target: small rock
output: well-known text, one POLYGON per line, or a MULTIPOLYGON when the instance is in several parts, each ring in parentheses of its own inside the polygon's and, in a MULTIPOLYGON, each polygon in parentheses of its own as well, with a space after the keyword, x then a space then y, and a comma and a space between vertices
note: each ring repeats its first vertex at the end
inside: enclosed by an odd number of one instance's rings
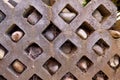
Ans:
POLYGON ((87 34, 83 29, 79 29, 77 33, 82 39, 87 39, 88 35, 87 34))
POLYGON ((66 77, 66 78, 62 80, 76 80, 70 77, 66 77))
POLYGON ((46 31, 44 35, 49 41, 52 41, 55 37, 54 33, 51 31, 46 31))
POLYGON ((60 67, 56 64, 52 64, 52 63, 48 65, 49 69, 51 72, 51 73, 55 73, 59 68, 60 67))
POLYGON ((62 13, 72 13, 66 8, 65 7, 62 11, 62 13))
POLYGON ((5 55, 5 51, 2 49, 0 49, 0 60, 3 59, 4 55, 5 55))
POLYGON ((69 23, 75 18, 76 14, 74 13, 60 13, 60 17, 62 17, 64 21, 67 21, 65 22, 69 23))
POLYGON ((100 54, 100 56, 104 54, 104 52, 103 48, 98 45, 94 45, 93 49, 99 56, 100 54))
POLYGON ((120 64, 120 60, 118 56, 114 56, 111 60, 110 58, 110 66, 114 68, 115 68, 120 64))
POLYGON ((83 60, 79 63, 79 67, 83 70, 86 71, 88 68, 87 62, 84 60, 83 60))
POLYGON ((96 80, 105 80, 103 77, 99 76, 97 76, 96 80))
POLYGON ((112 37, 116 39, 120 38, 120 32, 115 30, 109 30, 111 35, 112 35, 112 37))
POLYGON ((21 62, 17 61, 15 61, 12 65, 12 66, 15 71, 16 72, 18 73, 22 73, 24 70, 25 69, 23 64, 21 62))
POLYGON ((41 16, 35 9, 28 17, 27 20, 30 24, 34 25, 40 20, 41 16))
POLYGON ((95 10, 93 14, 94 17, 100 22, 101 22, 103 17, 101 13, 97 10, 95 10))
POLYGON ((62 45, 62 51, 66 54, 70 54, 72 51, 72 47, 70 43, 66 43, 66 45, 65 43, 63 47, 62 45))
POLYGON ((12 33, 11 38, 12 40, 16 42, 20 40, 22 38, 23 34, 23 32, 21 31, 16 31, 12 33))

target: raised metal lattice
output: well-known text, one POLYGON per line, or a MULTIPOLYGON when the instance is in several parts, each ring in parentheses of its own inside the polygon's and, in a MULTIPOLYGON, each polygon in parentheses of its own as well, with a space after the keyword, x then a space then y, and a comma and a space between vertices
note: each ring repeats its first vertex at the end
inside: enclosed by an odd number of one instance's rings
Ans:
POLYGON ((70 0, 1 0, 0 3, 0 61, 0 80, 120 80, 120 52, 117 46, 117 40, 112 37, 109 31, 113 25, 116 21, 116 12, 117 10, 113 3, 109 0, 85 0, 70 0), (116 62, 113 60, 117 60, 116 62))

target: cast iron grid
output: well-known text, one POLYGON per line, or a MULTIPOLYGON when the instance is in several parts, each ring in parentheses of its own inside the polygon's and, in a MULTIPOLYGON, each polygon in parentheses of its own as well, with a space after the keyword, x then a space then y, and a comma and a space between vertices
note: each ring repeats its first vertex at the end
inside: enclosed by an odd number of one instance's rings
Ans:
POLYGON ((113 68, 109 65, 110 59, 115 56, 120 57, 119 49, 116 45, 116 40, 112 38, 108 30, 110 29, 112 25, 116 22, 116 8, 110 0, 90 0, 82 5, 82 0, 50 0, 50 3, 48 4, 47 0, 15 0, 1 0, 0 3, 0 44, 0 48, 5 51, 4 57, 0 62, 0 80, 70 80, 69 78, 73 78, 71 80, 98 80, 97 76, 103 77, 103 80, 120 80, 120 67, 119 69, 120 63, 117 67, 113 68), (23 33, 23 36, 14 40, 11 36, 15 31, 19 31, 23 33), (22 65, 23 67, 22 71, 13 69, 14 61, 18 61, 18 64, 22 65), (59 13, 66 12, 71 12, 72 19, 64 19, 64 15, 59 13), (93 46, 99 45, 103 50, 103 54, 99 54, 93 46), (94 15, 96 9, 98 10, 102 16, 101 20, 94 15), (78 34, 80 30, 84 30, 88 36, 84 37, 78 34), (80 65, 83 63, 87 64, 87 69, 85 65, 80 65), (67 8, 69 10, 63 10, 67 8), (16 27, 12 26, 15 25, 16 27))

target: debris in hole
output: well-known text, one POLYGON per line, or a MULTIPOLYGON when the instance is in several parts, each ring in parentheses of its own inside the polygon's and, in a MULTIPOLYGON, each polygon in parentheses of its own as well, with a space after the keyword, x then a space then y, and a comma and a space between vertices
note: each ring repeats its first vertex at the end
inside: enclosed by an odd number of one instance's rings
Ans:
POLYGON ((54 40, 55 36, 55 35, 52 31, 49 31, 45 32, 44 36, 50 41, 54 40))
POLYGON ((77 16, 77 12, 69 5, 68 5, 59 13, 61 14, 59 14, 62 19, 66 22, 69 23, 77 16))
POLYGON ((52 75, 56 73, 60 67, 61 65, 56 59, 52 58, 51 58, 42 66, 46 69, 47 69, 48 72, 52 75))
POLYGON ((104 51, 102 47, 96 44, 97 45, 94 45, 93 49, 97 54, 101 56, 102 55, 104 54, 104 51))
POLYGON ((32 58, 35 59, 40 55, 41 55, 43 51, 42 50, 36 43, 34 43, 30 45, 26 50, 27 54, 32 58))
POLYGON ((42 80, 40 77, 35 74, 28 80, 42 80))
POLYGON ((13 62, 12 65, 13 70, 18 73, 22 73, 25 69, 24 65, 20 62, 17 60, 13 62))
POLYGON ((71 41, 67 40, 60 48, 64 53, 68 55, 74 52, 77 48, 71 41))
POLYGON ((81 38, 86 39, 87 39, 88 35, 87 34, 83 29, 79 29, 77 32, 77 33, 81 38))
POLYGON ((110 59, 109 64, 112 68, 116 69, 120 64, 120 60, 119 56, 116 55, 110 59))
POLYGON ((35 10, 28 16, 27 20, 30 24, 34 25, 39 21, 42 16, 39 16, 39 13, 35 10))
POLYGON ((87 71, 93 64, 91 60, 90 60, 85 56, 84 56, 77 62, 77 66, 84 72, 88 72, 87 71))
POLYGON ((100 23, 102 21, 103 17, 99 10, 95 10, 93 13, 93 15, 100 23))
POLYGON ((16 31, 12 33, 11 38, 12 40, 16 42, 20 40, 24 34, 23 33, 22 31, 16 31))
POLYGON ((69 72, 66 74, 65 74, 61 80, 77 80, 75 76, 74 78, 74 75, 73 75, 69 72))
POLYGON ((5 54, 5 51, 4 50, 0 48, 0 60, 4 58, 5 54))

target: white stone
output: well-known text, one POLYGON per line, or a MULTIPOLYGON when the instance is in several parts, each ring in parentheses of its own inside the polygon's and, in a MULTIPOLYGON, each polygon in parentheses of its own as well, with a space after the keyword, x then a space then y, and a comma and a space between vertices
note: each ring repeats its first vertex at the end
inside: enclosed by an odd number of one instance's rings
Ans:
POLYGON ((98 45, 94 45, 93 49, 97 54, 101 56, 102 55, 104 54, 103 48, 98 45))
POLYGON ((97 10, 95 10, 93 14, 94 17, 100 22, 101 22, 103 17, 101 13, 97 10))
POLYGON ((16 42, 20 40, 23 35, 23 32, 21 31, 16 31, 14 32, 13 32, 11 36, 12 40, 16 42))
POLYGON ((74 17, 75 19, 76 14, 74 13, 60 13, 60 17, 62 17, 65 21, 69 23, 70 22, 71 22, 74 17))
POLYGON ((77 33, 81 38, 86 39, 87 39, 88 35, 87 34, 83 29, 79 29, 77 33))
POLYGON ((59 66, 57 65, 53 65, 55 66, 49 66, 49 69, 54 73, 58 70, 59 66))
POLYGON ((0 59, 4 59, 3 58, 5 54, 5 51, 2 49, 0 49, 0 59))
POLYGON ((119 57, 116 56, 111 59, 110 60, 110 66, 114 68, 118 66, 120 64, 119 57))
POLYGON ((44 34, 47 39, 51 41, 55 38, 55 37, 52 31, 46 31, 48 32, 44 32, 46 33, 44 34))

